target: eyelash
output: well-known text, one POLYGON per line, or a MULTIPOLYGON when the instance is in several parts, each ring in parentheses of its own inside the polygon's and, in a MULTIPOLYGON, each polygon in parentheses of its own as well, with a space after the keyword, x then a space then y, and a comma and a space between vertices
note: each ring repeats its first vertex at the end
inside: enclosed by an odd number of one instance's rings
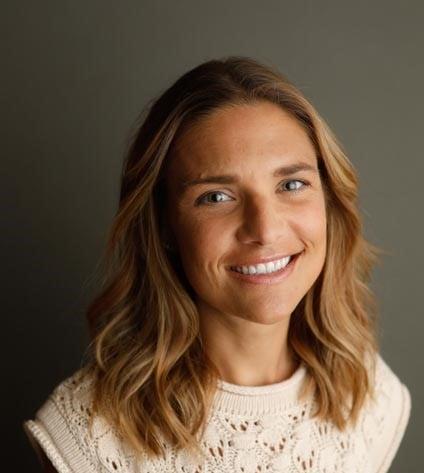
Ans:
MULTIPOLYGON (((296 194, 303 191, 304 189, 310 185, 307 181, 302 180, 298 179, 291 179, 293 180, 284 181, 280 184, 284 185, 290 182, 300 182, 304 185, 297 189, 282 191, 285 192, 294 193, 296 194)), ((213 191, 205 194, 198 198, 196 202, 196 205, 212 205, 220 203, 218 202, 205 202, 204 199, 209 196, 215 194, 221 194, 224 192, 220 191, 213 191)))

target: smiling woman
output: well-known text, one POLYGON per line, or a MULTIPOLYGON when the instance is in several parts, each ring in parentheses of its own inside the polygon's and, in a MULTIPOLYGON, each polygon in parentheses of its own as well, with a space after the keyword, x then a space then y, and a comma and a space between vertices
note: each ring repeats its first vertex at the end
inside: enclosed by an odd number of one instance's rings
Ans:
POLYGON ((83 368, 61 383, 25 428, 33 443, 59 472, 259 472, 387 472, 408 424, 411 406, 410 392, 379 355, 376 302, 368 284, 380 250, 364 239, 357 202, 358 184, 355 170, 331 131, 307 99, 279 71, 244 56, 208 61, 186 73, 157 99, 137 130, 124 164, 119 206, 111 231, 105 256, 104 284, 87 312, 91 335, 90 354, 83 368))

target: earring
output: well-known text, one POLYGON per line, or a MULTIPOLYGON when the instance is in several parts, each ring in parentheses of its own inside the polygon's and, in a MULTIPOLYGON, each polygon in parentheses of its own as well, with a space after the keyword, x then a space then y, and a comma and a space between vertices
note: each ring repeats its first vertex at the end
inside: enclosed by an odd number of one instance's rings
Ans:
POLYGON ((167 241, 165 241, 164 246, 167 251, 172 252, 174 251, 174 248, 172 244, 167 241))

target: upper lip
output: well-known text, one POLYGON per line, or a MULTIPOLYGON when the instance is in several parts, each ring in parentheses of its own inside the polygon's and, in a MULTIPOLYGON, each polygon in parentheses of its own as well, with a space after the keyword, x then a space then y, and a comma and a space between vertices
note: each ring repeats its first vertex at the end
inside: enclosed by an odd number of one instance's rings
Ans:
POLYGON ((238 263, 230 266, 230 267, 245 266, 261 264, 261 263, 264 264, 268 262, 278 260, 284 258, 288 256, 295 256, 299 254, 301 252, 296 252, 298 253, 284 254, 271 256, 267 257, 251 259, 246 261, 242 263, 238 263))

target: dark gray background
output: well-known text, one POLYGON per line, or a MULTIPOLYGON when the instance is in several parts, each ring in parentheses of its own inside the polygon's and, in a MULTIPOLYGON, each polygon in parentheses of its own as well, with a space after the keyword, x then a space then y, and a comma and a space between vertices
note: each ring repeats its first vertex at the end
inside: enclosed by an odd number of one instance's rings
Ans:
POLYGON ((206 60, 230 54, 246 55, 274 64, 304 92, 337 134, 359 173, 361 202, 367 238, 390 253, 375 271, 373 286, 380 300, 382 355, 412 393, 412 419, 390 472, 422 472, 419 432, 423 430, 423 357, 421 352, 423 327, 421 298, 423 281, 423 196, 424 163, 422 154, 424 85, 423 48, 423 2, 359 1, 220 1, 52 1, 3 3, 2 106, 3 117, 2 174, 3 232, 3 336, 6 403, 4 421, 10 448, 3 449, 2 466, 13 460, 14 471, 38 472, 37 463, 21 429, 21 420, 31 417, 55 385, 78 368, 87 340, 83 310, 91 295, 91 281, 116 207, 122 155, 130 127, 146 102, 163 91, 185 71, 206 60))

